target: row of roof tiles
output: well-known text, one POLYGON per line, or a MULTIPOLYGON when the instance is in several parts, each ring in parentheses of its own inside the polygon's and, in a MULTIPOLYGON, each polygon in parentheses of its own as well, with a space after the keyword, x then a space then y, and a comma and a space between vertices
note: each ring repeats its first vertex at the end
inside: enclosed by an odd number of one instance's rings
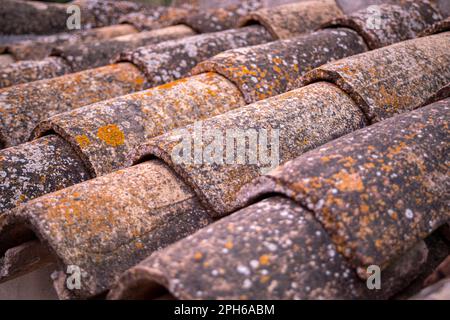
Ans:
MULTIPOLYGON (((411 281, 436 249, 420 241, 449 220, 439 189, 426 184, 428 176, 446 183, 442 170, 445 126, 448 100, 387 121, 393 115, 422 106, 448 94, 448 32, 425 37, 350 57, 304 73, 327 62, 414 37, 442 18, 428 3, 407 5, 402 8, 381 6, 380 10, 400 12, 401 19, 393 19, 393 15, 383 15, 386 28, 380 31, 364 30, 365 11, 334 22, 330 28, 297 38, 228 52, 206 61, 193 72, 199 74, 177 82, 76 110, 44 121, 35 131, 36 141, 2 151, 3 167, 10 171, 2 184, 7 200, 3 210, 36 197, 99 175, 107 175, 28 202, 0 217, 3 264, 0 276, 5 280, 36 268, 36 255, 44 265, 55 255, 61 265, 77 264, 86 272, 87 281, 80 292, 66 291, 64 272, 58 272, 55 282, 60 298, 89 297, 106 292, 122 272, 150 254, 200 229, 192 246, 187 238, 156 254, 124 275, 109 297, 153 296, 161 284, 177 298, 229 297, 238 298, 341 298, 374 296, 363 286, 361 270, 369 263, 378 263, 387 270, 389 285, 377 297, 391 297, 411 281), (292 175, 288 164, 274 173, 281 172, 273 181, 281 181, 286 169, 286 186, 270 183, 271 174, 259 182, 242 196, 238 190, 259 176, 264 163, 244 166, 173 164, 170 157, 174 144, 174 132, 152 139, 162 133, 221 113, 225 114, 203 121, 203 127, 225 132, 228 128, 283 127, 280 139, 281 163, 294 159, 319 166, 308 171, 318 175, 313 187, 308 185, 309 179, 292 175), (396 195, 398 183, 381 189, 380 169, 404 165, 403 158, 395 156, 369 165, 368 171, 342 172, 354 168, 355 162, 372 160, 358 148, 367 148, 366 140, 374 136, 374 158, 383 160, 388 137, 399 136, 400 153, 419 147, 421 141, 404 132, 408 130, 431 131, 434 161, 428 166, 416 165, 418 172, 403 171, 401 179, 406 183, 411 180, 411 189, 392 198, 392 205, 402 205, 405 198, 412 199, 411 206, 392 209, 397 216, 404 210, 407 219, 418 219, 410 227, 402 215, 400 221, 378 210, 380 203, 367 201, 368 192, 382 198, 396 195), (320 161, 310 163, 307 156, 296 158, 328 141, 344 162, 330 156, 330 172, 324 171, 320 161), (208 224, 245 206, 243 217, 239 211, 213 224, 230 238, 221 252, 213 244, 224 239, 218 231, 204 240, 202 234, 211 234, 208 224), (425 212, 413 191, 428 188, 434 211, 425 212), (299 225, 285 233, 293 236, 278 238, 279 231, 295 216, 299 225), (209 248, 217 253, 230 254, 227 265, 218 269, 221 260, 202 250, 209 248), (350 156, 342 156, 340 142, 354 144, 354 135, 363 141, 354 148, 343 148, 350 156), (321 198, 330 190, 342 191, 330 204, 321 198), (238 219, 243 226, 237 230, 224 227, 228 219, 238 219), (342 221, 332 221, 339 209, 352 212, 342 221), (191 282, 202 267, 210 270, 200 282, 191 282), (380 121, 380 125, 370 126, 338 141, 333 139, 380 121), (248 248, 255 248, 254 258, 243 264, 248 248), (364 174, 360 182, 374 187, 361 189, 354 174, 364 174), (197 249, 192 256, 179 257, 187 248, 197 249), (299 198, 290 191, 291 185, 300 188, 299 198), (390 124, 395 120, 406 127, 398 130, 390 124), (270 197, 274 192, 283 195, 258 202, 260 197, 270 197), (266 244, 260 240, 272 236, 275 243, 266 244), (278 253, 274 269, 260 267, 270 265, 278 253), (249 217, 267 215, 266 222, 249 217), (356 236, 342 234, 352 228, 356 231, 356 236), (141 162, 127 169, 107 174, 120 168, 141 162), (263 253, 274 246, 286 249, 263 253), (288 91, 292 91, 260 102, 256 101, 288 91), (383 238, 379 236, 387 229, 393 230, 383 238), (180 276, 189 263, 191 271, 180 276), (318 252, 312 261, 309 250, 318 252), (322 274, 314 265, 321 262, 322 274), (295 243, 300 250, 284 244, 295 243), (133 161, 127 160, 134 149, 133 161), (37 234, 42 244, 33 240, 37 234), (163 160, 145 160, 156 157, 163 160)), ((184 133, 192 133, 196 126, 187 126, 184 133)), ((327 151, 328 146, 317 150, 317 155, 327 151)))

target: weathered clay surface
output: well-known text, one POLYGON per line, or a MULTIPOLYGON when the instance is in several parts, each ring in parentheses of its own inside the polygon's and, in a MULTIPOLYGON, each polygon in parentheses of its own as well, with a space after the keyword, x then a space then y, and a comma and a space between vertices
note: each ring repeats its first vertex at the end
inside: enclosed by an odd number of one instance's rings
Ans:
POLYGON ((326 83, 318 83, 313 85, 296 90, 240 108, 202 122, 199 129, 197 124, 156 137, 138 149, 136 158, 150 154, 161 158, 167 163, 193 188, 212 216, 218 217, 226 215, 237 208, 236 194, 243 185, 282 163, 295 158, 307 151, 364 126, 364 116, 349 96, 333 85, 326 83), (191 158, 191 154, 180 148, 181 143, 185 144, 186 140, 192 145, 196 145, 194 151, 199 153, 199 160, 191 158), (260 155, 256 151, 251 152, 244 145, 246 136, 256 144, 256 139, 260 140, 260 155), (223 141, 218 139, 228 140, 227 148, 223 145, 223 141), (267 137, 263 138, 263 129, 267 137), (244 153, 249 153, 248 160, 244 153), (195 141, 202 138, 201 143, 195 141), (229 134, 236 134, 235 138, 229 134))
POLYGON ((73 145, 85 162, 93 176, 105 174, 124 167, 130 152, 140 144, 151 138, 175 128, 189 124, 196 120, 205 119, 244 105, 244 101, 238 89, 231 83, 221 76, 213 73, 207 73, 184 79, 147 90, 120 97, 77 109, 67 113, 59 115, 42 122, 34 133, 34 137, 44 134, 50 130, 56 132, 73 145))
POLYGON ((139 48, 136 50, 128 52, 122 54, 119 61, 131 62, 140 68, 146 75, 151 86, 160 85, 180 78, 187 74, 196 64, 223 51, 236 48, 249 46, 269 42, 273 40, 269 33, 261 26, 253 26, 244 28, 224 31, 217 33, 203 34, 178 40, 168 41, 155 45, 139 48))
POLYGON ((192 13, 189 10, 181 8, 169 7, 159 7, 155 10, 150 12, 135 12, 125 15, 120 18, 120 23, 125 23, 133 25, 137 29, 141 31, 158 29, 170 26, 179 23, 180 19, 192 13))
POLYGON ((379 5, 374 5, 346 16, 334 20, 330 23, 324 24, 327 26, 347 27, 355 30, 363 37, 370 49, 376 49, 409 39, 415 38, 422 32, 434 24, 442 20, 442 16, 439 11, 429 1, 425 0, 420 2, 414 1, 407 1, 402 5, 383 4, 379 5))
POLYGON ((40 60, 50 55, 53 49, 58 46, 74 44, 79 44, 85 42, 99 41, 137 32, 137 31, 133 26, 125 24, 117 25, 69 33, 63 33, 45 36, 40 36, 34 39, 22 41, 7 47, 7 52, 11 53, 16 60, 40 60))
POLYGON ((10 54, 0 54, 0 66, 2 67, 10 64, 15 62, 15 58, 10 54))
POLYGON ((446 19, 439 22, 435 24, 421 33, 422 36, 426 36, 443 32, 450 31, 450 17, 446 19))
POLYGON ((179 21, 182 23, 190 27, 200 33, 207 33, 221 31, 238 27, 239 20, 248 14, 262 7, 261 1, 242 1, 238 4, 234 4, 226 7, 199 11, 193 14, 186 15, 179 21))
POLYGON ((334 30, 324 30, 297 37, 292 39, 276 41, 261 45, 230 50, 204 61, 195 67, 192 72, 197 73, 213 71, 222 75, 235 84, 242 92, 248 104, 260 100, 286 92, 288 85, 293 83, 300 77, 312 69, 326 63, 363 52, 367 50, 363 40, 354 31, 344 28, 338 28, 334 30))
MULTIPOLYGON (((67 31, 66 23, 68 15, 66 14, 67 5, 61 4, 32 1, 2 0, 0 8, 0 33, 7 34, 49 34, 67 31)), ((89 12, 82 12, 86 14, 86 18, 90 15, 89 12)))
POLYGON ((360 271, 373 264, 384 268, 396 257, 404 253, 419 240, 428 236, 436 229, 448 221, 450 217, 446 201, 450 184, 447 167, 449 149, 448 138, 449 133, 448 124, 450 113, 450 99, 448 99, 373 125, 331 142, 281 167, 242 190, 243 203, 253 198, 259 198, 264 194, 281 193, 296 200, 300 204, 311 210, 330 235, 339 252, 348 258, 352 265, 360 271))
POLYGON ((61 58, 55 57, 49 57, 40 61, 20 61, 3 67, 0 71, 0 88, 7 87, 23 83, 44 79, 56 77, 69 73, 71 71, 68 65, 61 58))
POLYGON ((75 109, 82 106, 144 89, 145 83, 145 78, 135 66, 127 63, 122 63, 85 71, 80 73, 69 74, 61 77, 13 86, 0 91, 0 129, 7 146, 13 146, 25 142, 30 136, 31 132, 39 122, 57 114, 75 109))
POLYGON ((317 81, 329 81, 334 83, 351 96, 363 110, 370 121, 376 122, 405 111, 412 110, 424 105, 429 98, 433 96, 450 82, 450 53, 448 49, 450 45, 450 32, 406 41, 362 54, 342 59, 336 62, 330 63, 315 69, 305 75, 294 87, 317 81))
POLYGON ((0 251, 2 255, 18 246, 16 234, 26 234, 25 227, 33 230, 35 234, 54 254, 59 262, 61 269, 58 279, 65 280, 66 265, 78 265, 82 272, 81 289, 59 294, 67 298, 79 297, 84 298, 102 293, 117 279, 120 273, 131 267, 156 250, 164 247, 188 235, 212 222, 208 215, 197 202, 192 192, 163 164, 157 161, 151 161, 140 165, 73 186, 31 201, 8 213, 0 219, 0 251))
POLYGON ((346 299, 387 298, 414 278, 427 255, 427 249, 423 242, 402 258, 396 266, 383 273, 383 283, 382 290, 368 290, 366 282, 359 279, 356 274, 339 253, 323 228, 313 215, 288 199, 277 197, 272 197, 235 213, 209 226, 163 250, 156 253, 125 273, 110 293, 109 298, 117 299, 138 298, 154 298, 152 291, 163 285, 175 298, 182 299, 346 299), (394 273, 401 270, 401 274, 394 273))
POLYGON ((336 4, 334 0, 316 0, 289 4, 270 8, 264 8, 250 14, 239 22, 241 26, 257 23, 263 25, 272 35, 276 39, 285 39, 316 29, 330 20, 343 14, 336 4))
POLYGON ((190 36, 196 33, 188 27, 181 25, 160 29, 132 34, 97 42, 79 43, 55 49, 51 55, 59 57, 64 59, 70 67, 73 72, 79 71, 106 65, 114 58, 122 52, 127 50, 131 50, 139 47, 162 42, 169 40, 190 36))
POLYGON ((155 11, 161 10, 161 7, 143 3, 138 3, 130 1, 110 0, 74 0, 71 4, 79 5, 82 10, 82 14, 87 13, 83 18, 82 25, 83 23, 83 28, 99 27, 118 24, 122 16, 134 12, 145 12, 150 14, 155 11))
POLYGON ((50 136, 42 138, 15 148, 10 148, 0 151, 0 215, 10 209, 24 202, 50 192, 58 190, 83 181, 90 178, 81 160, 75 155, 74 151, 67 143, 57 136, 51 135, 50 136))

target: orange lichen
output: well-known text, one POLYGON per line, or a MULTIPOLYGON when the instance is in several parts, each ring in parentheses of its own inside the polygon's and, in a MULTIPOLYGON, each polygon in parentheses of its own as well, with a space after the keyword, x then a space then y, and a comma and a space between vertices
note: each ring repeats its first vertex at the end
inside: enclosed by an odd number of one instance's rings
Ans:
POLYGON ((76 141, 78 145, 82 148, 88 147, 91 143, 89 139, 86 135, 77 135, 75 138, 76 141))
POLYGON ((230 240, 228 240, 225 245, 225 248, 230 249, 234 248, 233 247, 233 242, 230 240))
POLYGON ((108 124, 110 125, 103 126, 98 129, 97 137, 104 142, 109 145, 115 147, 119 146, 124 144, 125 138, 124 134, 117 125, 113 124, 108 124))
POLYGON ((342 170, 332 176, 336 181, 337 179, 336 186, 340 191, 346 192, 350 191, 356 191, 361 192, 364 190, 364 186, 362 181, 361 178, 358 173, 349 174, 346 170, 342 170))
POLYGON ((194 260, 198 261, 202 259, 203 258, 203 254, 200 252, 196 252, 194 255, 194 260))
POLYGON ((267 255, 263 255, 259 257, 259 263, 262 265, 268 265, 270 261, 270 257, 267 255))

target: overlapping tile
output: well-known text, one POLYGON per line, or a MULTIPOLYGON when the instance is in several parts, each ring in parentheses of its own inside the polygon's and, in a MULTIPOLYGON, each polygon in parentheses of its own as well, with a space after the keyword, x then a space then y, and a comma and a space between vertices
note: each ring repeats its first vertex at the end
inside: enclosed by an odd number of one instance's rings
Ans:
MULTIPOLYGON (((450 61, 447 49, 450 42, 449 34, 442 34, 408 41, 341 60, 330 65, 333 66, 350 66, 352 73, 348 72, 348 81, 359 85, 358 97, 351 92, 350 96, 363 113, 362 117, 373 122, 383 120, 394 114, 404 112, 421 106, 436 92, 448 84, 450 77, 450 70, 445 67, 450 61), (373 102, 369 111, 359 98, 360 94, 373 102), (399 62, 396 64, 386 65, 386 59, 399 62), (390 99, 379 99, 380 92, 390 99), (400 75, 411 75, 408 81, 400 75), (382 69, 382 73, 377 72, 376 68, 382 69), (371 85, 364 86, 364 81, 371 85), (376 119, 372 114, 379 115, 376 119), (384 112, 388 107, 390 112, 384 112)), ((318 82, 319 86, 307 87, 278 96, 229 113, 223 116, 207 120, 203 123, 203 127, 210 130, 215 129, 224 133, 227 129, 236 128, 244 130, 252 128, 284 128, 280 133, 280 159, 285 161, 298 152, 303 152, 339 135, 339 122, 342 126, 341 136, 347 130, 355 130, 357 126, 364 123, 359 117, 359 112, 341 107, 346 104, 337 97, 348 91, 347 83, 337 82, 337 87, 333 87, 328 84, 325 88, 336 88, 335 102, 328 100, 330 93, 322 93, 311 99, 304 97, 315 89, 325 87, 322 82, 318 82), (343 113, 337 124, 327 121, 334 121, 325 116, 317 117, 313 115, 330 112, 338 114, 343 113), (324 109, 320 111, 325 106, 336 106, 336 108, 324 109), (289 98, 295 99, 289 103, 289 98), (322 131, 319 135, 316 130, 322 131)), ((214 212, 217 217, 235 209, 239 204, 235 202, 235 194, 245 181, 249 181, 258 175, 259 166, 243 165, 227 165, 220 163, 213 165, 196 164, 180 161, 172 163, 173 148, 180 142, 169 133, 157 138, 141 149, 141 154, 150 153, 162 158, 173 166, 174 170, 182 176, 198 194, 203 203, 214 212)), ((314 70, 305 76, 311 80, 311 74, 317 75, 329 65, 325 65, 314 70)), ((191 134, 195 128, 191 126, 186 134, 191 134)))
POLYGON ((389 265, 390 261, 403 253, 421 239, 426 237, 450 219, 445 200, 445 195, 449 182, 446 166, 446 156, 449 146, 447 141, 448 131, 448 118, 450 114, 450 98, 412 112, 374 125, 332 142, 305 155, 262 178, 243 191, 245 199, 258 198, 263 193, 280 193, 292 198, 304 207, 312 211, 330 235, 339 252, 349 259, 352 265, 361 272, 370 265, 375 264, 383 268, 389 265))
POLYGON ((406 1, 401 5, 384 4, 378 5, 373 5, 365 10, 361 10, 346 16, 334 20, 330 23, 325 24, 328 26, 348 27, 356 31, 363 37, 370 49, 375 49, 406 40, 415 38, 427 28, 444 19, 441 13, 434 5, 431 1, 425 0, 420 2, 414 1, 406 1))
POLYGON ((4 138, 5 147, 17 145, 26 141, 30 136, 32 131, 40 121, 64 111, 90 104, 144 89, 146 79, 135 66, 125 63, 72 74, 66 76, 14 86, 0 91, 0 130, 4 138))
POLYGON ((381 49, 371 51, 365 54, 347 58, 320 67, 306 74, 304 78, 299 81, 299 86, 317 81, 329 81, 336 84, 351 96, 362 108, 370 121, 375 122, 405 110, 412 110, 422 105, 432 96, 449 83, 450 68, 443 67, 449 63, 448 47, 450 40, 450 31, 431 36, 420 38, 414 41, 406 41, 381 49), (398 68, 403 72, 395 73, 392 68, 398 68), (372 79, 383 79, 377 82, 372 79))
MULTIPOLYGON (((181 299, 320 299, 388 298, 403 288, 418 275, 427 257, 427 246, 415 234, 423 225, 422 237, 426 237, 442 221, 449 218, 439 185, 448 184, 448 178, 445 174, 445 153, 450 105, 450 99, 387 120, 337 139, 282 166, 268 175, 258 179, 242 190, 243 203, 257 202, 154 254, 124 274, 109 295, 110 298, 155 298, 164 287, 173 297, 181 299), (342 249, 342 238, 350 234, 354 240, 351 250, 374 240, 373 246, 389 254, 389 263, 382 273, 383 284, 381 290, 368 290, 365 279, 361 279, 362 268, 357 275, 354 265, 348 259, 348 252, 342 249), (377 161, 386 157, 386 149, 394 148, 401 143, 405 144, 398 153, 387 161, 377 161), (418 203, 425 211, 415 211, 411 217, 405 208, 409 205, 415 210, 418 203), (387 202, 396 202, 401 208, 394 207, 395 217, 388 209, 387 202), (424 189, 427 195, 433 194, 433 204, 423 200, 424 189), (441 218, 430 220, 436 225, 428 226, 429 218, 435 213, 441 218), (399 183, 408 186, 405 190, 398 189, 399 183), (418 157, 425 157, 423 162, 414 162, 418 157), (392 171, 386 172, 385 166, 392 166, 392 171), (400 242, 403 250, 397 250, 400 242), (320 198, 311 199, 321 193, 320 198)), ((383 261, 369 260, 374 266, 383 261)), ((364 268, 364 276, 370 274, 364 268)))
MULTIPOLYGON (((86 274, 82 280, 83 284, 81 290, 71 291, 62 286, 59 293, 61 298, 87 297, 103 293, 118 275, 118 271, 122 271, 136 263, 155 250, 184 237, 211 222, 211 218, 200 205, 188 187, 163 164, 157 161, 152 161, 123 171, 119 171, 90 182, 78 184, 71 189, 62 190, 45 199, 38 200, 19 213, 0 217, 0 225, 3 232, 0 237, 2 255, 12 255, 20 241, 31 241, 30 228, 52 252, 65 271, 64 265, 78 265, 86 274), (87 207, 92 208, 87 216, 85 211, 87 207)), ((3 274, 2 280, 15 276, 15 272, 22 271, 25 265, 19 270, 10 268, 8 274, 3 274)), ((66 274, 61 271, 59 276, 65 284, 66 274)))
POLYGON ((87 42, 103 40, 137 32, 137 29, 130 25, 124 24, 116 25, 86 30, 70 33, 61 33, 53 35, 41 36, 29 40, 25 40, 18 43, 7 46, 6 51, 11 54, 15 60, 39 60, 43 59, 51 54, 53 48, 63 45, 87 42))
POLYGON ((156 299, 164 287, 173 298, 182 299, 362 299, 387 298, 413 279, 427 255, 427 249, 424 243, 420 243, 389 270, 383 273, 383 290, 369 290, 365 282, 361 281, 343 257, 339 255, 323 227, 317 222, 312 214, 287 199, 275 196, 244 209, 209 226, 163 250, 155 253, 150 257, 128 271, 122 276, 109 295, 109 299, 156 299))

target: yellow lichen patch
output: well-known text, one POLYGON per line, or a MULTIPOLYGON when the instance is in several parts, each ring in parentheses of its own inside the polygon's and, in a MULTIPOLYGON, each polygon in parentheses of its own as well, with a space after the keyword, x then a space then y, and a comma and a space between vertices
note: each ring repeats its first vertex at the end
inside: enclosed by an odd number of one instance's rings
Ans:
POLYGON ((262 255, 259 257, 259 261, 260 265, 268 265, 270 261, 270 257, 267 255, 262 255))
POLYGON ((361 178, 358 173, 349 174, 346 170, 341 170, 341 171, 333 175, 333 177, 336 181, 336 186, 339 190, 344 192, 353 191, 357 191, 361 192, 364 190, 364 186, 362 181, 361 178))
POLYGON ((85 148, 89 146, 91 142, 90 142, 89 138, 85 135, 77 135, 75 138, 75 139, 77 143, 81 148, 85 148))
POLYGON ((110 125, 103 126, 98 129, 97 137, 104 142, 109 145, 116 147, 121 145, 124 144, 125 138, 124 134, 117 125, 113 124, 108 124, 110 125))
POLYGON ((270 280, 270 276, 264 275, 265 276, 261 276, 260 279, 260 283, 262 283, 262 284, 266 283, 270 280))

